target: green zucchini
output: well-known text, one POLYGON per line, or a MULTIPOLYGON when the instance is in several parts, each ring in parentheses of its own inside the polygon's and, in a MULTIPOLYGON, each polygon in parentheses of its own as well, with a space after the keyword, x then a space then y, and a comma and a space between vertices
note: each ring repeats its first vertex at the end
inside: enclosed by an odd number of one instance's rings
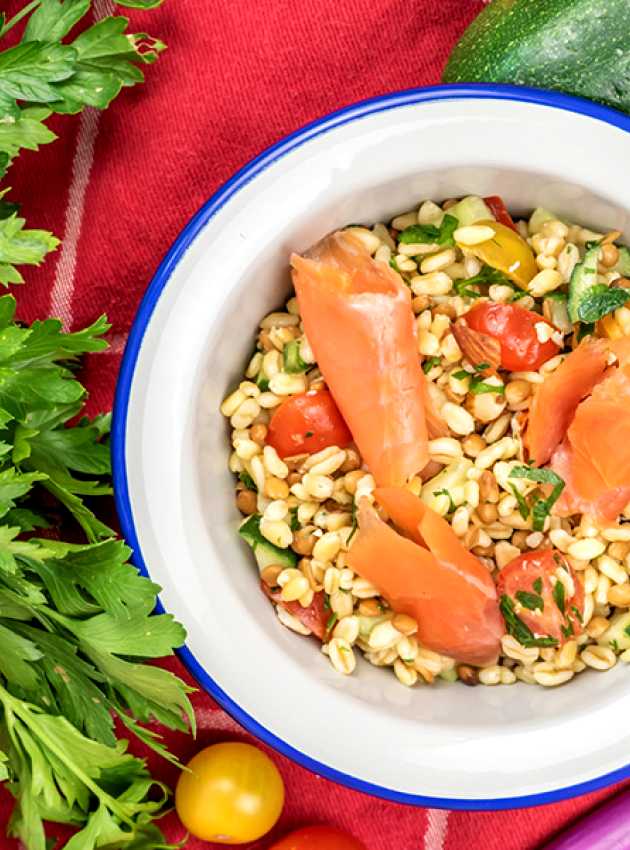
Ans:
POLYGON ((630 113, 630 2, 626 0, 493 0, 472 23, 452 52, 443 75, 444 82, 501 82, 555 89, 601 102, 630 113))
POLYGON ((448 209, 448 214, 457 218, 460 226, 465 226, 473 224, 479 221, 490 220, 494 219, 493 214, 483 199, 477 196, 467 196, 448 209))
POLYGON ((568 311, 569 319, 574 323, 580 321, 578 310, 579 310, 580 303, 587 291, 597 284, 597 268, 599 255, 601 250, 598 243, 586 251, 584 258, 581 263, 576 264, 569 283, 568 311))
POLYGON ((285 373, 294 374, 299 374, 305 372, 308 368, 307 364, 303 361, 300 355, 300 343, 296 340, 292 340, 283 347, 283 365, 285 373))
POLYGON ((285 568, 295 567, 297 563, 297 555, 290 549, 283 549, 274 545, 264 537, 260 531, 261 515, 252 515, 239 527, 239 534, 253 550, 260 572, 268 566, 273 565, 279 565, 285 568))

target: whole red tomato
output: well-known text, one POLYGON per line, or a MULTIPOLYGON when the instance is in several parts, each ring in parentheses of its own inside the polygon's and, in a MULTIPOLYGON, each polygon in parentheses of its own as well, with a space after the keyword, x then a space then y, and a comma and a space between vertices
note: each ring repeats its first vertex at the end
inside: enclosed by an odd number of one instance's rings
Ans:
POLYGON ((366 850, 365 846, 355 838, 333 827, 321 826, 312 826, 300 829, 292 833, 273 845, 269 850, 366 850))
POLYGON ((304 453, 311 454, 333 445, 344 449, 352 440, 352 436, 331 394, 326 390, 308 392, 290 397, 277 408, 270 422, 266 442, 274 448, 280 457, 287 457, 304 453))

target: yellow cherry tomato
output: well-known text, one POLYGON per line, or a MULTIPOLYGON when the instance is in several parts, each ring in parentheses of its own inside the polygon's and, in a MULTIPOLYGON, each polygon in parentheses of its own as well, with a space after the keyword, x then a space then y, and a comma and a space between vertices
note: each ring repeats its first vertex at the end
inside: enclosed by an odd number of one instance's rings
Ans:
POLYGON ((267 755, 255 747, 244 743, 235 742, 217 744, 206 748, 194 756, 180 776, 175 793, 175 806, 180 819, 189 832, 202 840, 225 844, 241 844, 259 839, 272 828, 280 816, 284 802, 284 783, 277 768, 267 755))
POLYGON ((539 271, 532 250, 520 234, 511 228, 499 222, 491 220, 482 220, 474 224, 488 226, 494 230, 494 238, 467 248, 486 265, 501 271, 523 289, 527 289, 527 285, 539 271))

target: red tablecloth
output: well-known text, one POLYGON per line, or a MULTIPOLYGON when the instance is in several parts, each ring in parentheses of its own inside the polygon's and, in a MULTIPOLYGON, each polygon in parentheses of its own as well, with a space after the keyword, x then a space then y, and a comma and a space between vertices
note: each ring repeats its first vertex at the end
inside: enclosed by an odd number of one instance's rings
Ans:
MULTIPOLYGON (((475 0, 308 0, 265 0, 259 3, 238 3, 231 0, 167 0, 158 12, 131 15, 137 30, 148 30, 167 41, 169 48, 155 67, 147 69, 148 85, 124 93, 109 112, 54 121, 61 139, 37 154, 23 153, 9 180, 31 226, 48 228, 64 239, 62 249, 43 266, 27 275, 28 285, 18 291, 20 316, 30 319, 55 312, 72 328, 85 324, 106 310, 113 324, 112 351, 89 359, 86 370, 93 411, 110 408, 119 359, 137 304, 162 255, 190 216, 227 177, 263 148, 308 121, 353 101, 393 90, 437 82, 450 46, 482 6, 475 0)), ((287 805, 274 837, 301 823, 325 822, 347 828, 364 841, 368 850, 530 850, 607 792, 548 807, 501 813, 451 813, 393 805, 334 785, 274 755, 287 783, 287 805)), ((194 696, 200 732, 196 743, 181 735, 168 736, 183 760, 208 742, 247 735, 202 692, 194 696)), ((169 838, 181 838, 183 832, 173 815, 163 822, 169 838)), ((174 781, 174 770, 152 757, 156 774, 174 781)), ((111 11, 111 0, 95 0, 98 15, 111 11)), ((0 822, 6 822, 8 797, 0 796, 0 822)), ((191 839, 187 846, 193 850, 212 846, 191 839)), ((254 846, 262 850, 270 845, 265 839, 254 846)), ((185 675, 176 660, 170 666, 185 675)), ((14 846, 0 838, 0 846, 14 846)))

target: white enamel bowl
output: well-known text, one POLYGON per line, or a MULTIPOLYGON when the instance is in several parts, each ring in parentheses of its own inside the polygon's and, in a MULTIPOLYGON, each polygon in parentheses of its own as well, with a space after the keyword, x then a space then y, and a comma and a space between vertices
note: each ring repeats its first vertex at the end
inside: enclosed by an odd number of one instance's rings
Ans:
POLYGON ((226 425, 218 410, 222 398, 240 377, 251 351, 259 318, 282 303, 289 289, 288 253, 303 250, 327 232, 346 223, 383 221, 427 198, 500 193, 511 209, 526 211, 539 205, 591 226, 630 230, 630 118, 583 101, 525 89, 477 86, 428 89, 387 96, 336 113, 287 138, 244 168, 207 203, 183 232, 160 267, 140 307, 121 370, 115 410, 114 453, 118 507, 125 535, 134 549, 136 564, 162 586, 161 604, 189 630, 181 658, 204 687, 245 727, 280 751, 321 774, 382 797, 421 805, 489 809, 546 802, 590 790, 630 775, 630 672, 621 664, 609 673, 586 673, 555 691, 527 685, 474 689, 448 684, 406 690, 390 673, 361 663, 352 678, 335 674, 314 640, 303 639, 281 627, 260 590, 252 556, 238 537, 233 478, 227 468, 228 446, 226 425))

